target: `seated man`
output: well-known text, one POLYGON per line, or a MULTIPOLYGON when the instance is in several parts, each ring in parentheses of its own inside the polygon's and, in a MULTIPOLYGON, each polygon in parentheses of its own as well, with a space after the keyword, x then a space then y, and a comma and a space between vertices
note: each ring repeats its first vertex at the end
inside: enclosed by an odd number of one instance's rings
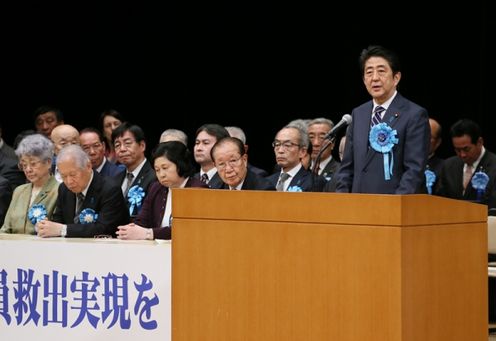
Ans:
POLYGON ((80 144, 83 150, 87 153, 92 164, 93 169, 104 176, 113 177, 117 177, 126 170, 125 165, 117 164, 107 159, 105 141, 102 133, 97 129, 89 127, 84 129, 80 133, 80 144))
POLYGON ((224 137, 215 143, 210 152, 212 159, 220 177, 224 184, 220 189, 243 190, 275 190, 274 186, 265 178, 260 176, 248 169, 248 157, 245 151, 244 144, 238 138, 228 137, 224 137))
POLYGON ((93 170, 88 156, 79 145, 70 145, 60 151, 57 158, 57 165, 63 181, 59 188, 57 202, 54 214, 53 221, 43 220, 37 223, 38 235, 42 237, 53 237, 57 236, 68 237, 93 237, 97 235, 109 235, 114 236, 118 226, 129 223, 129 213, 120 188, 111 181, 104 181, 104 177, 93 170))
POLYGON ((308 171, 302 164, 302 159, 307 155, 307 151, 309 144, 309 139, 307 132, 296 126, 288 126, 281 129, 276 135, 273 145, 276 161, 281 170, 273 174, 267 178, 278 191, 293 191, 304 192, 309 191, 320 192, 327 181, 321 176, 308 171))

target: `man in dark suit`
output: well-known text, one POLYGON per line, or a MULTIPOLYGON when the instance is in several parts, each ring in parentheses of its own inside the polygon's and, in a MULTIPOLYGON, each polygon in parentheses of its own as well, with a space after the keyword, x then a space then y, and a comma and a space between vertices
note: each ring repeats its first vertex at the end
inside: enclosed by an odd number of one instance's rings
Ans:
POLYGON ((26 183, 26 178, 23 172, 19 170, 18 164, 16 160, 8 157, 4 154, 0 152, 0 176, 2 176, 9 181, 10 187, 12 192, 17 186, 26 183))
POLYGON ((295 191, 293 192, 321 191, 326 181, 321 175, 314 174, 303 167, 301 160, 307 153, 307 149, 310 142, 307 132, 296 126, 291 126, 287 125, 276 134, 273 144, 276 162, 280 166, 281 171, 276 172, 267 178, 278 191, 295 191))
POLYGON ((143 196, 137 204, 133 204, 133 195, 139 192, 135 190, 143 191, 145 197, 148 192, 148 188, 156 179, 156 175, 154 170, 148 161, 145 156, 146 144, 144 131, 139 126, 124 122, 112 131, 112 139, 114 146, 116 155, 118 162, 122 164, 126 167, 126 171, 115 177, 120 185, 128 206, 132 220, 139 212, 144 199, 143 196))
POLYGON ((92 169, 91 163, 86 153, 77 145, 71 145, 64 148, 58 153, 57 166, 64 182, 59 187, 56 207, 53 217, 53 221, 45 220, 38 222, 36 226, 40 237, 53 237, 57 236, 68 237, 93 237, 99 235, 105 235, 114 236, 118 226, 129 222, 129 214, 122 193, 114 182, 107 181, 92 169))
POLYGON ((496 155, 484 148, 484 143, 479 125, 473 121, 468 119, 462 119, 453 124, 450 130, 450 134, 456 155, 446 159, 440 173, 436 194, 442 196, 450 198, 478 202, 488 205, 488 209, 492 209, 496 208, 496 155), (473 177, 482 179, 474 182, 473 177), (479 190, 473 186, 478 187, 480 186, 479 190))
POLYGON ((274 186, 266 179, 254 173, 248 169, 248 157, 245 151, 244 144, 237 138, 228 136, 217 141, 211 149, 211 156, 220 177, 224 184, 220 189, 243 190, 275 190, 274 186))
POLYGON ((200 172, 196 173, 194 177, 201 180, 209 186, 209 188, 216 189, 222 188, 224 184, 220 178, 211 156, 211 150, 214 144, 222 138, 230 136, 228 131, 224 127, 217 124, 205 124, 196 130, 196 134, 194 150, 194 159, 200 166, 200 172))
POLYGON ((372 100, 354 109, 352 113, 353 120, 347 131, 345 148, 342 163, 336 175, 336 192, 399 194, 408 194, 420 192, 424 179, 424 172, 429 151, 430 131, 427 111, 423 108, 403 97, 397 91, 397 86, 401 78, 398 59, 393 52, 379 46, 371 46, 362 51, 360 58, 363 80, 368 92, 372 96, 372 100))
POLYGON ((93 169, 100 173, 101 175, 113 178, 118 176, 126 170, 125 166, 121 164, 116 165, 116 164, 106 158, 106 149, 103 134, 98 130, 94 128, 85 128, 80 133, 80 143, 82 148, 88 155, 92 164, 93 169))
POLYGON ((1 153, 8 157, 14 159, 17 163, 18 158, 16 154, 15 155, 15 150, 10 146, 2 139, 2 126, 0 121, 0 153, 1 153))
POLYGON ((340 162, 335 159, 332 155, 332 153, 334 146, 334 141, 329 141, 325 137, 334 126, 333 121, 322 117, 311 120, 308 124, 307 130, 311 145, 312 143, 311 168, 312 172, 321 175, 327 181, 331 181, 340 165, 340 162), (328 141, 330 143, 323 151, 322 148, 326 146, 328 141), (316 159, 320 153, 320 160, 316 159), (318 166, 318 170, 314 169, 318 166))

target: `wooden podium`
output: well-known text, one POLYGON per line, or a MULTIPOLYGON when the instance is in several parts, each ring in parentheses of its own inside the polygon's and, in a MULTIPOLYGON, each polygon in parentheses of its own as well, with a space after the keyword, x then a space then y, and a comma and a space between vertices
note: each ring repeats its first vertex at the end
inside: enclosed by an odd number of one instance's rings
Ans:
POLYGON ((295 340, 308 341, 334 340, 339 341, 488 341, 487 258, 487 206, 426 195, 385 195, 206 190, 202 189, 173 189, 172 277, 172 341, 291 341, 295 340))

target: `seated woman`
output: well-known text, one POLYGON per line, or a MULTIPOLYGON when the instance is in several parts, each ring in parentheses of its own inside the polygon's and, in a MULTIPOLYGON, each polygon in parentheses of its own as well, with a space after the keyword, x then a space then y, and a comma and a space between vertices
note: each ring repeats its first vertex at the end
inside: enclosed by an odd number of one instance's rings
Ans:
MULTIPOLYGON (((176 141, 171 141, 159 144, 153 152, 152 157, 157 180, 150 185, 148 192, 145 198, 140 212, 133 223, 118 227, 117 236, 120 239, 128 239, 132 240, 141 239, 171 239, 171 210, 172 204, 170 188, 199 187, 209 188, 205 184, 198 179, 192 177, 194 170, 192 155, 183 143, 176 141)), ((139 200, 139 194, 137 193, 137 200, 139 200)), ((129 190, 132 191, 133 187, 129 190)))
POLYGON ((27 136, 21 140, 15 152, 19 159, 19 167, 24 173, 29 183, 18 186, 13 193, 12 200, 7 212, 4 223, 0 232, 9 233, 36 234, 35 225, 38 221, 45 219, 51 219, 53 213, 56 205, 59 184, 54 177, 50 173, 54 148, 53 143, 46 137, 40 134, 33 134, 27 136))

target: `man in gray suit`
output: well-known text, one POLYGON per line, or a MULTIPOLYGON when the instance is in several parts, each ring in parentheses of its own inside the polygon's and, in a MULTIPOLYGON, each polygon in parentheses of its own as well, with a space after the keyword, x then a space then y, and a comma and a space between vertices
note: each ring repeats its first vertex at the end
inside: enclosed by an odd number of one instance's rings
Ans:
POLYGON ((427 111, 423 108, 400 95, 396 90, 401 77, 398 58, 393 52, 380 46, 370 46, 362 51, 359 59, 364 83, 372 99, 353 110, 352 114, 353 120, 347 131, 344 154, 340 169, 336 175, 336 192, 399 194, 408 194, 420 191, 424 176, 424 172, 428 157, 430 140, 430 130, 427 111))

